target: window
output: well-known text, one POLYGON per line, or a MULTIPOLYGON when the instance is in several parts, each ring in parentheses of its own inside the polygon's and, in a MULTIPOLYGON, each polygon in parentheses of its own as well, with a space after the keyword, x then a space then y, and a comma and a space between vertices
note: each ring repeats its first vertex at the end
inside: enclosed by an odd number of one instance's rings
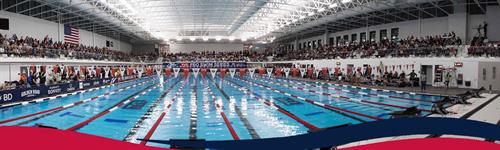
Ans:
POLYGON ((493 67, 492 72, 492 78, 495 79, 496 79, 496 67, 493 67))
POLYGON ((351 41, 352 43, 357 42, 357 34, 352 34, 351 37, 351 41))
POLYGON ((341 38, 341 36, 337 36, 336 39, 336 45, 340 45, 342 43, 341 38))
POLYGON ((391 40, 399 40, 399 28, 392 28, 391 31, 391 40))
POLYGON ((361 34, 360 32, 360 40, 361 42, 365 42, 366 40, 366 32, 362 32, 361 34))
POLYGON ((334 38, 332 37, 333 38, 329 38, 329 45, 334 45, 334 38))
POLYGON ((322 46, 322 40, 319 40, 317 41, 318 47, 321 46, 322 46))
POLYGON ((380 40, 379 38, 380 41, 387 40, 387 30, 385 29, 381 30, 380 31, 380 38, 379 36, 380 40))
POLYGON ((486 81, 487 73, 487 72, 486 68, 483 68, 483 81, 486 81))
POLYGON ((347 44, 349 40, 349 35, 344 35, 343 38, 343 44, 347 44))
POLYGON ((371 31, 369 34, 369 38, 370 42, 375 42, 376 36, 376 31, 371 31))

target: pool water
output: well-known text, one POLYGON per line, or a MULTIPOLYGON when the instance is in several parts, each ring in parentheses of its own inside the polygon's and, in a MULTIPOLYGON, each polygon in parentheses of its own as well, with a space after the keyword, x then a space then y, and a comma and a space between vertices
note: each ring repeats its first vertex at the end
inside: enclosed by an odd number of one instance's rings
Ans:
POLYGON ((336 127, 347 124, 356 124, 390 118, 389 113, 402 110, 409 107, 416 106, 423 112, 422 116, 429 115, 433 102, 443 99, 441 96, 424 95, 420 94, 361 88, 318 82, 309 82, 292 79, 278 78, 252 78, 248 77, 240 78, 224 77, 206 78, 190 76, 189 77, 165 78, 162 84, 157 77, 140 79, 128 82, 119 83, 109 87, 59 98, 52 100, 4 108, 0 108, 0 121, 20 118, 0 124, 2 126, 28 126, 43 125, 120 140, 160 147, 170 147, 170 145, 159 144, 150 142, 143 142, 139 139, 169 140, 173 139, 190 140, 222 140, 253 139, 292 136, 306 133, 324 128, 336 127), (45 111, 58 107, 62 108, 51 111, 45 111))

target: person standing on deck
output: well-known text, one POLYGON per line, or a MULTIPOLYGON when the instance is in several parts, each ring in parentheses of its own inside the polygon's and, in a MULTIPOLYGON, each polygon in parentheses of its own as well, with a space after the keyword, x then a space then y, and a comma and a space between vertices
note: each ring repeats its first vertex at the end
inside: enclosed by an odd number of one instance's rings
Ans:
POLYGON ((451 76, 450 72, 447 72, 445 76, 445 85, 448 90, 451 79, 452 76, 451 76))
POLYGON ((421 82, 420 87, 421 85, 421 90, 422 92, 425 91, 426 87, 426 79, 427 81, 426 77, 427 78, 425 74, 422 73, 421 76, 420 80, 421 82))
POLYGON ((413 69, 412 72, 407 75, 411 78, 409 78, 411 83, 411 87, 414 87, 415 82, 417 75, 413 69))

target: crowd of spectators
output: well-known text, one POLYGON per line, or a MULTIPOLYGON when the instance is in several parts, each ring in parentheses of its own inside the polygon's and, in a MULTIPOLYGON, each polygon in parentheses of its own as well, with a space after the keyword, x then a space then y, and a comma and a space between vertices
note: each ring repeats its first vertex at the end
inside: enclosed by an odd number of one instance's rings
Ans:
POLYGON ((478 57, 476 56, 496 57, 500 57, 500 43, 495 43, 497 44, 490 43, 490 44, 482 46, 472 46, 468 48, 468 55, 471 56, 478 57))
MULTIPOLYGON (((200 52, 183 53, 158 55, 153 53, 139 54, 131 54, 94 46, 76 45, 60 42, 55 42, 51 38, 37 39, 30 37, 19 37, 15 34, 9 37, 5 35, 0 34, 0 54, 9 57, 30 57, 53 58, 85 59, 92 60, 124 61, 145 62, 157 62, 159 57, 162 62, 189 61, 250 61, 255 62, 270 61, 305 60, 317 59, 354 58, 402 57, 406 57, 413 56, 417 57, 448 56, 457 56, 458 52, 458 46, 462 44, 462 40, 453 32, 442 35, 430 36, 419 38, 412 36, 405 39, 393 40, 385 39, 377 43, 368 41, 347 43, 336 45, 322 45, 315 48, 310 47, 298 50, 267 50, 262 53, 251 51, 229 52, 204 51, 200 52)), ((500 56, 500 49, 497 44, 476 44, 467 49, 468 56, 480 56, 495 57, 500 56)))
POLYGON ((138 56, 134 56, 124 52, 119 51, 111 50, 105 47, 101 48, 94 46, 86 46, 81 44, 79 45, 65 43, 58 41, 54 41, 47 36, 43 39, 39 39, 33 38, 28 36, 24 37, 23 36, 19 37, 15 34, 9 37, 5 35, 0 34, 0 54, 9 57, 27 57, 50 58, 60 58, 81 59, 96 60, 119 61, 137 61, 138 56))
POLYGON ((48 71, 45 66, 41 66, 40 69, 35 69, 35 67, 29 67, 19 73, 19 80, 13 81, 6 81, 2 84, 0 82, 0 90, 8 90, 18 88, 26 88, 47 85, 52 85, 64 83, 68 83, 78 81, 82 81, 99 79, 110 78, 120 78, 124 76, 140 76, 138 70, 134 69, 133 71, 127 72, 123 74, 116 68, 112 68, 116 71, 105 71, 102 67, 88 68, 83 66, 79 67, 68 66, 64 67, 64 65, 55 65, 52 70, 48 71))
POLYGON ((320 59, 351 58, 389 57, 397 57, 420 56, 424 57, 435 56, 457 56, 457 47, 454 46, 462 45, 462 40, 452 32, 439 36, 429 36, 421 38, 417 38, 413 36, 406 38, 407 39, 393 40, 385 39, 378 43, 374 42, 353 42, 344 44, 340 44, 336 46, 326 45, 315 48, 309 48, 301 50, 287 51, 279 51, 273 54, 275 56, 272 60, 299 60, 320 59))
MULTIPOLYGON (((334 46, 324 45, 314 48, 308 48, 301 50, 267 50, 262 53, 252 51, 224 52, 208 51, 159 55, 152 53, 132 54, 111 50, 107 48, 101 48, 82 45, 74 45, 61 42, 55 42, 51 38, 37 39, 30 37, 19 37, 15 34, 9 37, 5 35, 0 34, 0 55, 11 57, 27 57, 60 58, 116 61, 155 62, 159 59, 164 62, 189 61, 241 61, 260 62, 272 60, 277 61, 324 59, 347 58, 399 57, 405 57, 414 56, 418 57, 447 56, 457 56, 458 51, 457 47, 462 45, 462 40, 452 32, 442 35, 419 38, 411 36, 405 39, 393 40, 385 39, 378 43, 374 42, 353 42, 334 46)), ((10 89, 27 85, 47 85, 79 80, 93 79, 97 76, 91 72, 84 72, 81 74, 70 70, 58 72, 25 72, 19 74, 20 78, 18 81, 6 82, 0 86, 0 89, 10 89)), ((367 83, 375 85, 409 85, 418 84, 418 78, 413 77, 414 72, 410 73, 412 77, 406 79, 406 73, 391 72, 379 73, 380 75, 367 74, 354 71, 353 73, 347 74, 340 73, 328 78, 328 80, 356 83, 367 83)), ((467 49, 468 56, 500 57, 500 43, 480 43, 476 42, 467 49)))
MULTIPOLYGON (((412 56, 417 57, 455 57, 460 53, 459 49, 463 42, 453 31, 442 35, 430 36, 419 38, 412 36, 405 39, 393 40, 385 39, 380 42, 354 42, 336 45, 322 45, 315 48, 306 48, 298 50, 278 50, 269 49, 261 53, 249 51, 233 52, 223 52, 207 51, 187 53, 168 54, 163 56, 163 62, 186 61, 250 61, 257 62, 270 61, 269 57, 274 61, 305 60, 321 59, 350 58, 369 58, 392 57, 408 57, 412 56)), ((479 46, 471 46, 468 50, 468 56, 482 56, 491 57, 500 56, 500 50, 497 43, 479 46)))

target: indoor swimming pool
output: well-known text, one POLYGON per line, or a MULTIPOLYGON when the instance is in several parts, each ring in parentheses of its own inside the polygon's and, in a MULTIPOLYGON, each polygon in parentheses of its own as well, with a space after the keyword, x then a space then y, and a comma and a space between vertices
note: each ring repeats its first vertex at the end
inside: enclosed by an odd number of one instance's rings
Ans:
POLYGON ((7 107, 0 109, 0 126, 48 126, 63 130, 68 130, 153 146, 166 147, 170 146, 144 141, 138 139, 163 140, 179 139, 194 140, 230 140, 266 138, 292 136, 317 131, 321 129, 353 124, 357 124, 390 118, 389 113, 415 106, 422 111, 422 116, 430 115, 433 102, 441 100, 442 96, 424 95, 416 93, 382 90, 318 82, 309 82, 300 80, 283 78, 237 77, 196 77, 192 76, 186 77, 173 77, 160 80, 156 77, 138 79, 120 83, 107 87, 48 100, 7 107))

